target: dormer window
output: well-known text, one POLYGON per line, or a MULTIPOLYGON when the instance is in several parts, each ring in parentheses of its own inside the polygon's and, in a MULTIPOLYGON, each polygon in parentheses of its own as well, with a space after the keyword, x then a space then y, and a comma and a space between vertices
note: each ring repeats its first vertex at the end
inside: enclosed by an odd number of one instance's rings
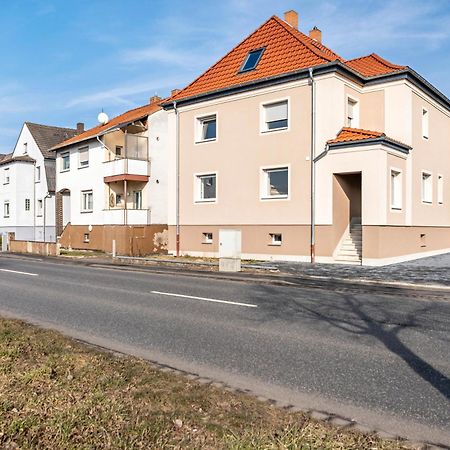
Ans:
POLYGON ((249 52, 244 62, 239 71, 240 73, 253 70, 256 68, 260 60, 265 49, 264 48, 260 48, 260 49, 253 50, 249 52))

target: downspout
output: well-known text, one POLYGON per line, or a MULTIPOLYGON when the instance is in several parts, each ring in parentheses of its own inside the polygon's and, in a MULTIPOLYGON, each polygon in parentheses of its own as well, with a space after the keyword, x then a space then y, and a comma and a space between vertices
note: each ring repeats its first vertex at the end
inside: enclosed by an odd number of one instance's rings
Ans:
POLYGON ((179 133, 179 112, 177 108, 177 104, 174 100, 173 104, 176 120, 176 256, 179 257, 180 255, 180 156, 179 133))
POLYGON ((311 183, 310 190, 311 195, 310 202, 311 227, 310 234, 310 260, 311 264, 315 264, 316 240, 316 235, 315 231, 316 226, 315 209, 315 177, 316 179, 315 167, 316 161, 315 161, 316 131, 316 88, 313 73, 313 68, 309 68, 309 74, 311 89, 311 149, 310 162, 311 160, 310 169, 310 179, 311 183))

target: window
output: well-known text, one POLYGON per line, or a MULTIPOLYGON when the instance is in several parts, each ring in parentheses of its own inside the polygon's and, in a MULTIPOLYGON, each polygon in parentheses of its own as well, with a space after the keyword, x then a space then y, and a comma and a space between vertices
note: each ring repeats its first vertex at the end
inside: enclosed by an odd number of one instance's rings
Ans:
POLYGON ((42 216, 43 206, 43 201, 44 200, 40 199, 38 200, 37 201, 37 216, 42 216))
POLYGON ((443 204, 444 202, 444 179, 442 175, 438 175, 437 186, 437 190, 438 204, 443 204))
POLYGON ((209 141, 217 139, 217 120, 216 115, 212 115, 206 117, 198 118, 197 142, 209 141))
POLYGON ((89 167, 89 147, 83 147, 78 150, 79 156, 79 168, 89 167))
POLYGON ((258 64, 264 52, 264 48, 259 48, 261 49, 256 49, 249 52, 246 58, 239 71, 240 73, 252 70, 254 70, 258 64))
POLYGON ((11 169, 7 168, 5 169, 4 170, 4 184, 9 184, 10 182, 10 170, 11 169))
POLYGON ((216 201, 216 180, 217 174, 208 174, 206 175, 197 175, 196 179, 197 181, 197 201, 216 201))
POLYGON ((123 151, 123 146, 116 146, 115 149, 115 153, 116 157, 122 157, 123 151))
POLYGON ((25 211, 30 211, 30 206, 31 204, 30 199, 25 199, 25 211))
POLYGON ((134 191, 133 194, 133 208, 136 209, 142 209, 142 191, 138 190, 140 191, 134 191))
POLYGON ((358 128, 359 126, 358 102, 354 99, 348 98, 347 103, 347 127, 354 128, 358 128))
POLYGON ((281 167, 283 168, 263 169, 263 180, 262 191, 262 198, 287 198, 289 193, 289 171, 287 167, 281 167))
POLYGON ((87 191, 82 191, 82 197, 81 212, 92 212, 93 210, 93 192, 94 191, 91 190, 87 191))
POLYGON ((270 239, 270 243, 269 245, 277 246, 281 246, 282 244, 282 234, 276 233, 273 233, 269 234, 270 239))
POLYGON ((422 135, 424 139, 428 139, 429 137, 429 116, 428 109, 427 111, 424 107, 422 110, 422 135))
POLYGON ((89 243, 90 239, 90 234, 88 233, 84 233, 83 242, 84 243, 89 243))
POLYGON ((268 104, 263 106, 264 121, 263 128, 263 132, 272 131, 284 129, 288 128, 288 101, 284 100, 276 103, 268 104))
POLYGON ((115 204, 116 206, 121 205, 123 201, 123 197, 122 194, 116 194, 115 200, 115 204))
POLYGON ((23 145, 23 154, 26 155, 28 154, 28 149, 26 141, 23 145))
POLYGON ((4 216, 5 218, 9 218, 10 216, 10 205, 9 201, 4 201, 4 216))
POLYGON ((213 233, 208 232, 204 232, 203 235, 203 243, 206 244, 212 244, 213 242, 213 233))
POLYGON ((423 172, 422 173, 422 202, 427 203, 432 203, 432 177, 431 173, 423 172))
POLYGON ((395 170, 391 170, 391 208, 398 210, 402 208, 402 181, 401 172, 395 170))
POLYGON ((66 171, 70 170, 70 153, 68 152, 61 154, 61 160, 62 164, 61 167, 61 171, 66 171))
POLYGON ((40 182, 41 180, 41 168, 42 167, 38 166, 36 168, 36 182, 40 182))

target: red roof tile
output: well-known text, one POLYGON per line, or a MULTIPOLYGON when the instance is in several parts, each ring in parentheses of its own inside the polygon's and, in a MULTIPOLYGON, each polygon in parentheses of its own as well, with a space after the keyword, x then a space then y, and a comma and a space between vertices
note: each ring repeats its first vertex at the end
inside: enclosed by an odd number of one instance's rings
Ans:
POLYGON ((372 76, 385 74, 400 70, 406 69, 406 66, 402 66, 393 64, 374 53, 370 54, 370 55, 362 57, 347 61, 346 64, 350 67, 363 75, 368 77, 372 76))
POLYGON ((158 103, 151 103, 128 111, 111 119, 104 125, 99 125, 69 139, 53 147, 52 150, 58 149, 101 135, 113 128, 148 116, 161 109, 158 103))
POLYGON ((370 139, 379 138, 385 136, 385 134, 380 132, 371 131, 367 130, 344 127, 338 134, 336 138, 328 141, 328 144, 333 144, 345 142, 356 141, 370 139))
POLYGON ((178 100, 212 92, 223 89, 312 67, 334 61, 340 61, 365 76, 380 75, 405 68, 401 66, 396 66, 374 54, 362 58, 346 61, 330 49, 301 32, 276 16, 272 17, 228 53, 221 59, 186 87, 172 96, 168 101, 178 100), (248 72, 238 73, 248 53, 259 48, 266 48, 256 68, 248 72))

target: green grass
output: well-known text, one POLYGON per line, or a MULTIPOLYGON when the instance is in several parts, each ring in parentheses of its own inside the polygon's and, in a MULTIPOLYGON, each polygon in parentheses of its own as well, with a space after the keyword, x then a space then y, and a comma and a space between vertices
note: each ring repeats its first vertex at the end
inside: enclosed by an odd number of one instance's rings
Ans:
POLYGON ((343 449, 398 450, 408 448, 399 442, 387 441, 348 430, 344 431, 310 419, 301 413, 292 413, 258 401, 250 396, 236 394, 189 380, 185 377, 160 371, 144 361, 129 357, 120 357, 94 350, 53 332, 15 321, 0 319, 0 448, 17 449, 278 449, 343 449))

